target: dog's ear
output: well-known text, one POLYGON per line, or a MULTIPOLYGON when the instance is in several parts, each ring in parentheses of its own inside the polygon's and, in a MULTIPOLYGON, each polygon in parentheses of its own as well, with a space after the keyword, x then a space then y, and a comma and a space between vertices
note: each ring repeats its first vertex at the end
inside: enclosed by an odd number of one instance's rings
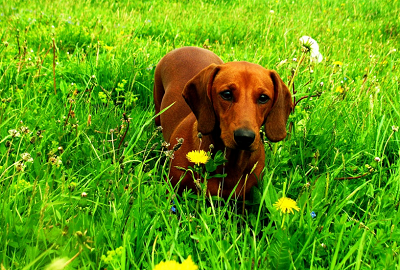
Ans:
POLYGON ((286 125, 289 115, 293 108, 292 98, 289 90, 276 71, 270 69, 270 76, 273 82, 274 86, 274 103, 272 108, 266 118, 265 125, 265 129, 266 135, 270 141, 275 142, 283 140, 286 136, 286 125))
POLYGON ((219 69, 217 65, 213 64, 207 67, 202 70, 189 81, 187 83, 182 93, 185 100, 193 112, 197 119, 198 123, 198 131, 204 134, 208 134, 212 132, 214 128, 215 124, 215 115, 211 98, 211 90, 214 79, 219 69))

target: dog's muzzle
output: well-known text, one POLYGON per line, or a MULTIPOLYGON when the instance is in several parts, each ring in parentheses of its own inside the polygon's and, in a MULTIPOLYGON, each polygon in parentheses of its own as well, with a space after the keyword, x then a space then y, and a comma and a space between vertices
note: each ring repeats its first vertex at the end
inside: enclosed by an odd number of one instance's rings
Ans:
POLYGON ((234 132, 234 139, 239 149, 248 150, 251 144, 254 142, 255 138, 255 134, 253 131, 246 129, 239 129, 235 131, 234 132))

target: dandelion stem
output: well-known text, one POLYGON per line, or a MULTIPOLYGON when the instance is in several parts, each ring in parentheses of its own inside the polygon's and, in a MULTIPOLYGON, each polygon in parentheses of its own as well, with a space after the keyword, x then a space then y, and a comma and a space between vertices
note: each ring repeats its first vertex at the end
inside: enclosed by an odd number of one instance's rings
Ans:
MULTIPOLYGON (((298 73, 299 68, 305 57, 307 52, 305 51, 304 51, 300 60, 298 63, 294 73, 293 77, 292 77, 288 87, 289 91, 291 89, 294 83, 294 80, 296 76, 298 73)), ((295 94, 295 92, 292 93, 295 94)))
POLYGON ((301 98, 294 102, 294 107, 302 100, 308 98, 321 96, 319 94, 315 94, 317 95, 305 96, 301 97, 301 98))

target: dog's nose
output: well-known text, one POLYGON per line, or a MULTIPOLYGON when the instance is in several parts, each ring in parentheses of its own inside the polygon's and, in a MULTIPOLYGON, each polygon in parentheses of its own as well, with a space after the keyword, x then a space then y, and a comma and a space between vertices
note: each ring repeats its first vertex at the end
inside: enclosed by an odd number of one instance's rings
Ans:
POLYGON ((234 139, 239 147, 239 148, 246 149, 253 143, 255 138, 255 134, 253 131, 246 129, 239 129, 235 131, 234 132, 234 139))

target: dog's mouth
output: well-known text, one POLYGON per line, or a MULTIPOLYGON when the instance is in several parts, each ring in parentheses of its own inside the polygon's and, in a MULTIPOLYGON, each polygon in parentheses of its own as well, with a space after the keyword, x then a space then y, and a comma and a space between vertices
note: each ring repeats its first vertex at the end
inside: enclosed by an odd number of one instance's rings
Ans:
POLYGON ((259 145, 254 141, 251 145, 237 143, 236 141, 231 141, 231 143, 229 144, 224 143, 226 147, 232 150, 239 151, 245 151, 252 152, 256 151, 259 145))
POLYGON ((225 146, 225 147, 235 151, 243 151, 254 152, 257 148, 258 145, 255 142, 250 145, 237 143, 236 141, 231 139, 227 140, 224 140, 223 138, 223 143, 225 146))
POLYGON ((244 151, 253 152, 258 148, 251 146, 246 146, 236 145, 236 147, 232 150, 237 150, 244 151))

